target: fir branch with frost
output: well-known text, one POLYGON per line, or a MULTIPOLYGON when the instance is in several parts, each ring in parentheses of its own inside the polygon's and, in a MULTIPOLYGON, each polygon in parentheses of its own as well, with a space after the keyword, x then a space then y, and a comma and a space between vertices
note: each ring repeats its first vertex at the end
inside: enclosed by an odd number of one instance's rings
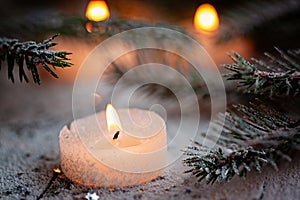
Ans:
POLYGON ((57 67, 63 68, 72 66, 72 63, 69 62, 70 59, 66 57, 71 54, 63 51, 57 52, 48 48, 55 46, 57 44, 50 41, 59 35, 55 35, 40 43, 37 43, 33 41, 20 42, 16 39, 0 38, 0 68, 1 70, 2 62, 6 61, 8 69, 8 77, 13 83, 14 81, 13 71, 17 65, 19 69, 19 78, 22 83, 23 79, 27 82, 29 81, 25 72, 24 66, 24 62, 28 70, 32 75, 33 81, 38 84, 40 84, 40 79, 38 71, 38 67, 42 67, 54 77, 58 78, 57 74, 50 68, 51 66, 54 70, 57 67))
POLYGON ((270 96, 277 95, 295 95, 299 94, 300 88, 300 50, 290 50, 285 52, 275 47, 280 56, 277 57, 269 53, 265 53, 266 59, 258 59, 252 58, 253 63, 249 62, 236 52, 229 56, 234 63, 232 64, 227 64, 223 65, 223 67, 233 72, 223 75, 229 80, 240 80, 238 87, 246 87, 245 91, 249 92, 253 92, 256 94, 269 94, 270 96))
MULTIPOLYGON (((291 161, 290 153, 294 150, 298 150, 300 143, 300 119, 296 120, 292 120, 287 116, 273 109, 262 106, 258 107, 253 106, 236 105, 234 111, 230 111, 226 113, 224 126, 220 137, 214 136, 209 137, 212 140, 217 140, 217 148, 213 149, 203 146, 196 141, 193 146, 189 146, 185 152, 188 157, 183 161, 185 165, 191 168, 185 172, 190 173, 200 181, 206 178, 207 183, 213 184, 216 181, 220 182, 229 181, 236 175, 241 176, 246 176, 248 172, 254 169, 261 172, 263 164, 269 164, 278 170, 278 161, 282 158, 291 161)), ((215 120, 216 127, 222 128, 222 124, 220 120, 215 120)))

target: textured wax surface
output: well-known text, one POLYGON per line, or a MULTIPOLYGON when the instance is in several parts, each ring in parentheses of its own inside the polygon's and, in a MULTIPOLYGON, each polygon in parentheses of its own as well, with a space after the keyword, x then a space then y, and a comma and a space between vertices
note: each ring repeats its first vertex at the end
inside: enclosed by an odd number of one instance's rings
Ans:
MULTIPOLYGON (((158 132, 149 139, 141 140, 142 142, 136 146, 125 148, 127 152, 109 145, 104 148, 97 148, 97 142, 88 147, 84 145, 78 134, 80 131, 84 131, 81 136, 89 146, 88 138, 92 144, 97 139, 89 138, 91 134, 96 138, 101 132, 101 127, 99 131, 95 126, 97 126, 96 119, 93 124, 93 117, 91 116, 76 121, 71 124, 71 131, 66 126, 62 128, 59 138, 61 166, 63 171, 68 178, 74 182, 86 186, 101 187, 118 187, 136 185, 156 178, 162 174, 162 167, 164 167, 165 157, 165 150, 163 148, 166 143, 166 132, 165 125, 161 118, 154 113, 152 123, 157 123, 160 128, 158 132), (156 149, 161 151, 154 152, 156 149)), ((125 131, 130 124, 126 110, 120 110, 120 118, 123 119, 125 131)), ((130 112, 133 116, 137 116, 140 121, 144 117, 138 117, 152 112, 135 109, 131 109, 130 112)), ((104 120, 104 111, 95 115, 100 123, 103 130, 106 126, 104 120)), ((100 136, 97 137, 99 141, 107 139, 100 136)), ((143 129, 141 127, 140 133, 143 129)), ((145 131, 151 131, 151 129, 145 131)))

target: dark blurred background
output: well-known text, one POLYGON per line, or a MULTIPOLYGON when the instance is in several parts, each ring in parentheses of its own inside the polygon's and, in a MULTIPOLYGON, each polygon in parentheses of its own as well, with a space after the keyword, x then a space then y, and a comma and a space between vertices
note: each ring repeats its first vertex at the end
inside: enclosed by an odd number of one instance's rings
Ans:
MULTIPOLYGON (((247 58, 259 55, 266 51, 272 52, 274 45, 284 50, 291 49, 296 49, 300 47, 300 0, 255 0, 251 1, 241 0, 210 0, 206 1, 198 0, 189 0, 187 1, 177 0, 106 0, 111 13, 110 20, 121 19, 149 24, 155 24, 159 23, 179 27, 203 43, 205 47, 217 64, 221 64, 228 61, 227 59, 226 52, 233 50, 238 52, 247 58), (198 6, 204 3, 211 3, 216 9, 220 18, 220 26, 217 32, 212 36, 208 36, 204 34, 196 32, 193 26, 193 17, 198 6)), ((56 40, 60 45, 56 48, 73 52, 74 56, 82 55, 83 58, 73 57, 74 66, 79 66, 84 58, 88 53, 99 41, 89 40, 89 38, 95 38, 95 34, 88 33, 85 28, 87 21, 85 17, 85 11, 89 0, 46 0, 42 1, 26 0, 9 0, 11 1, 0 0, 0 37, 19 38, 21 41, 28 40, 40 41, 56 33, 61 33, 62 36, 56 40)))
MULTIPOLYGON (((113 0, 106 0, 113 16, 124 19, 135 20, 154 23, 161 22, 180 26, 186 24, 192 23, 193 16, 198 6, 203 3, 211 3, 217 10, 220 16, 221 28, 223 32, 220 37, 223 41, 239 34, 246 35, 252 37, 258 50, 266 50, 275 45, 284 48, 295 48, 299 47, 300 20, 300 0, 289 0, 285 1, 271 0, 268 1, 264 0, 242 1, 232 0, 207 0, 209 1, 193 0, 186 1, 178 0, 113 0)), ((57 16, 73 16, 84 17, 86 7, 89 1, 87 0, 49 0, 39 1, 29 0, 25 1, 21 0, 11 0, 9 1, 1 0, 0 7, 1 29, 0 36, 20 37, 22 34, 27 37, 27 32, 32 32, 37 33, 33 30, 39 27, 30 27, 29 22, 35 22, 35 25, 44 23, 49 25, 58 27, 61 22, 57 20, 57 16), (15 31, 14 23, 22 32, 15 31), (27 30, 29 26, 31 30, 27 30)))

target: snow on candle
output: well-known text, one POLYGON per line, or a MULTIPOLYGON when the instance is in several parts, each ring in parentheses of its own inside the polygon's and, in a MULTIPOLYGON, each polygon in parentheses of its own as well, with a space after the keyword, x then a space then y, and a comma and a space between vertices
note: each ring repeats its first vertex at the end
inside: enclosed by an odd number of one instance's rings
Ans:
POLYGON ((59 138, 61 165, 62 170, 67 177, 74 182, 83 185, 91 187, 121 187, 141 184, 156 178, 163 173, 161 166, 166 162, 166 126, 164 120, 159 116, 153 112, 139 109, 123 109, 115 110, 110 103, 105 111, 84 118, 73 121, 70 126, 70 129, 66 126, 61 130, 59 138))

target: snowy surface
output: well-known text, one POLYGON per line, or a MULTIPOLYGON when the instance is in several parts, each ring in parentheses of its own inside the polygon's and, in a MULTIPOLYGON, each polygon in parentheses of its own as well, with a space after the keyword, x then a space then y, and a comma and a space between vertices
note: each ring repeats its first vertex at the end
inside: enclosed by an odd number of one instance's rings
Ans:
POLYGON ((54 174, 53 169, 59 167, 58 135, 61 128, 72 120, 72 84, 50 83, 44 83, 40 86, 29 84, 13 84, 6 80, 2 80, 0 86, 1 90, 0 129, 0 199, 85 199, 85 195, 95 193, 102 199, 273 199, 300 199, 300 158, 294 155, 292 163, 282 162, 278 172, 267 166, 262 173, 251 172, 246 179, 236 177, 229 183, 207 185, 203 182, 198 183, 195 178, 183 173, 185 169, 182 164, 180 159, 166 170, 165 175, 148 183, 138 186, 111 190, 103 188, 88 188, 77 186, 67 180, 63 174, 54 174))

